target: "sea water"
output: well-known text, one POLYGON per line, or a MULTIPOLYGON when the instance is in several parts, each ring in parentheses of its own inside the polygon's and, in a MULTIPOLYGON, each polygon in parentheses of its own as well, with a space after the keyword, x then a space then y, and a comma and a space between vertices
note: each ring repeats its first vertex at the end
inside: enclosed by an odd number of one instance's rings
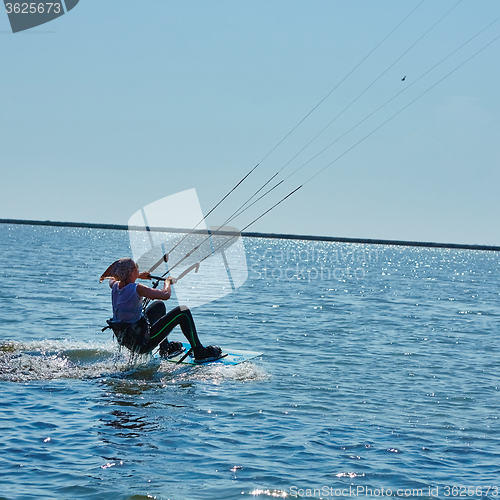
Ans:
MULTIPOLYGON (((110 314, 110 288, 97 280, 112 260, 131 255, 126 231, 14 225, 0 225, 0 388, 0 499, 186 499, 387 497, 410 498, 498 497, 500 485, 500 281, 500 254, 493 252, 244 238, 249 277, 244 285, 226 297, 192 310, 202 342, 265 353, 260 358, 234 367, 215 365, 191 367, 133 359, 118 349, 110 332, 100 332, 110 314)), ((180 332, 174 330, 170 339, 182 340, 180 332)))

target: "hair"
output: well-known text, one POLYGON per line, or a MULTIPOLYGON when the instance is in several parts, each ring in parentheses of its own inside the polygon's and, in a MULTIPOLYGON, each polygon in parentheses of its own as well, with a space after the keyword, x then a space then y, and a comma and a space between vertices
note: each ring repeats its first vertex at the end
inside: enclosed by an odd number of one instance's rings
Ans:
POLYGON ((129 258, 123 258, 114 262, 103 274, 100 279, 100 283, 105 279, 113 278, 120 281, 126 281, 130 276, 136 265, 133 259, 129 258))

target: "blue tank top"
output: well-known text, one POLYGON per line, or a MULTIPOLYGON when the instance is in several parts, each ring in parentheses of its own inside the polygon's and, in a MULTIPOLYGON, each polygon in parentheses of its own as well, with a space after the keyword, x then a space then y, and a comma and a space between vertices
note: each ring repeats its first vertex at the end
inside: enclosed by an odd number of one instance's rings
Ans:
POLYGON ((140 320, 142 312, 142 297, 137 294, 137 283, 130 283, 121 289, 119 287, 119 282, 114 282, 112 290, 113 321, 129 323, 134 323, 140 320))

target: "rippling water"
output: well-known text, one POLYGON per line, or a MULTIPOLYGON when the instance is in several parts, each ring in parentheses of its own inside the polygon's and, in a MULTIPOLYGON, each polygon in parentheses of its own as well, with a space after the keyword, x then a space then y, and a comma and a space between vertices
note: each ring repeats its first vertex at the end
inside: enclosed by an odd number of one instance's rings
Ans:
POLYGON ((0 428, 0 499, 223 499, 309 496, 319 498, 392 496, 408 498, 498 496, 500 485, 499 422, 500 254, 487 252, 251 239, 245 239, 249 271, 247 284, 225 298, 195 309, 194 316, 203 342, 264 352, 262 358, 237 366, 178 367, 145 359, 135 363, 117 349, 109 333, 99 331, 110 314, 109 288, 97 280, 103 270, 116 258, 130 255, 126 231, 0 225, 1 286, 0 291, 0 428))

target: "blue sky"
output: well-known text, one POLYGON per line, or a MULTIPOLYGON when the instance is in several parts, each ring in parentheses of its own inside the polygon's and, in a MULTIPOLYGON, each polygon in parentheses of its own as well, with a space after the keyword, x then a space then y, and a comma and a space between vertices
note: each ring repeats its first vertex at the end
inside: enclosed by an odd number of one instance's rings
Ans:
MULTIPOLYGON (((129 217, 143 206, 180 191, 195 187, 205 213, 270 150, 416 6, 415 12, 348 77, 256 170, 248 179, 210 218, 209 224, 219 224, 353 100, 371 85, 324 133, 285 168, 277 179, 282 179, 407 86, 407 90, 311 162, 233 223, 240 229, 297 186, 306 181, 500 34, 499 21, 415 84, 416 79, 500 15, 500 3, 495 0, 462 0, 452 11, 396 63, 392 64, 458 1, 356 0, 301 1, 281 0, 252 1, 82 0, 71 12, 54 21, 23 33, 11 34, 7 14, 0 12, 0 53, 2 62, 0 128, 0 218, 8 218, 127 224, 129 217)), ((338 160, 248 230, 268 232, 500 245, 499 213, 500 153, 499 39, 338 160)))

